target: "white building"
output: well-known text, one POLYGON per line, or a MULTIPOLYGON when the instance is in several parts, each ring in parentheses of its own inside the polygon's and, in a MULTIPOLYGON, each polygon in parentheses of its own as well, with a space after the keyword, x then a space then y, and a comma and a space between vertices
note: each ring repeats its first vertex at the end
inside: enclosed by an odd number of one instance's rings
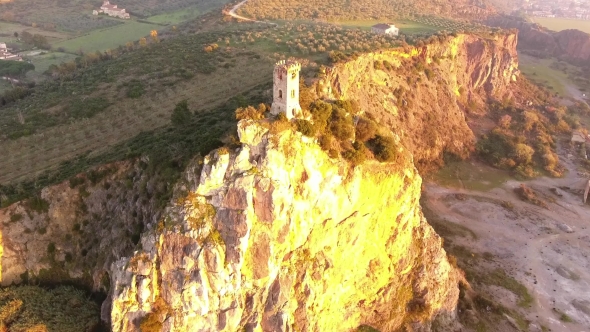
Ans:
POLYGON ((271 114, 277 115, 282 112, 284 112, 287 118, 291 119, 295 117, 301 116, 301 108, 299 102, 299 73, 301 69, 301 64, 297 62, 281 60, 275 66, 273 77, 273 102, 271 108, 271 114))
POLYGON ((0 43, 0 60, 5 60, 22 61, 22 60, 21 56, 16 54, 12 54, 5 43, 0 43))
POLYGON ((395 25, 391 24, 380 23, 373 26, 372 26, 371 30, 373 33, 380 34, 386 34, 396 36, 398 36, 399 32, 399 30, 395 25))
POLYGON ((105 0, 99 10, 93 10, 93 15, 97 15, 101 13, 103 13, 107 15, 124 19, 129 19, 130 17, 129 13, 127 13, 125 9, 120 8, 119 9, 117 5, 110 4, 109 0, 105 0))

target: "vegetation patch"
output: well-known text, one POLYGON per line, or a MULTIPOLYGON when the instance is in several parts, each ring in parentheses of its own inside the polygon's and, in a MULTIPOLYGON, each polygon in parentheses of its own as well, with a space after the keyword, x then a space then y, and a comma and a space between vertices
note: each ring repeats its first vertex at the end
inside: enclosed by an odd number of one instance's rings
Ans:
POLYGON ((518 108, 513 106, 511 101, 507 100, 502 103, 495 103, 491 105, 491 114, 498 124, 495 128, 481 137, 477 144, 477 151, 482 159, 496 167, 509 170, 518 176, 525 178, 532 178, 539 174, 538 169, 542 169, 552 176, 557 177, 563 175, 564 169, 559 163, 559 158, 555 151, 556 146, 553 135, 557 133, 566 133, 571 131, 570 126, 567 122, 566 109, 549 107, 543 110, 532 108, 518 108))
POLYGON ((67 286, 61 286, 50 289, 34 286, 13 286, 6 288, 0 288, 0 329, 10 331, 51 331, 70 332, 91 331, 97 329, 100 325, 100 305, 88 299, 88 294, 78 289, 67 286))
POLYGON ((547 209, 548 207, 547 203, 539 198, 535 191, 529 187, 524 184, 521 184, 520 186, 514 189, 515 191, 521 199, 522 200, 533 204, 547 209))

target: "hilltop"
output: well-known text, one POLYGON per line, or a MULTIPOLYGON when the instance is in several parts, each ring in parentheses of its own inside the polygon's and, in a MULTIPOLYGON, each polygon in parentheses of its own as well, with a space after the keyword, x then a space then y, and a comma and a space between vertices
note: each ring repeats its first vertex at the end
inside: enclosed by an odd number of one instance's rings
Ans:
POLYGON ((381 0, 364 3, 340 0, 318 1, 304 1, 296 0, 278 1, 250 0, 239 9, 239 13, 244 16, 259 19, 292 20, 297 19, 303 19, 325 21, 374 20, 385 19, 389 20, 425 16, 445 17, 459 19, 483 19, 496 12, 493 6, 485 0, 435 1, 381 0))

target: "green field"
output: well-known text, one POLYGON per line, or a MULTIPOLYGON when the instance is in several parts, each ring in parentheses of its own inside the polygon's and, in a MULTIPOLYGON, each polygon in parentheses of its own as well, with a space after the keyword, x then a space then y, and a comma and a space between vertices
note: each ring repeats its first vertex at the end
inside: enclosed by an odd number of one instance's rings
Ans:
POLYGON ((41 73, 45 72, 49 67, 49 66, 53 64, 57 64, 73 60, 77 57, 71 54, 66 53, 54 52, 49 53, 32 57, 32 62, 35 67, 35 71, 41 73))
POLYGON ((142 23, 134 21, 129 21, 121 25, 106 29, 94 31, 86 35, 53 44, 52 46, 55 48, 63 47, 67 52, 77 52, 80 50, 87 52, 102 51, 115 48, 130 41, 135 41, 149 34, 151 30, 157 30, 163 28, 159 25, 142 23))
POLYGON ((549 90, 557 93, 562 96, 573 96, 572 93, 576 93, 576 90, 580 88, 570 79, 566 73, 551 67, 551 64, 557 60, 553 59, 541 59, 525 55, 519 55, 519 68, 526 78, 537 84, 545 87, 549 90))
MULTIPOLYGON (((436 32, 441 29, 436 27, 420 23, 407 20, 399 20, 391 22, 400 29, 400 33, 405 34, 414 34, 431 33, 436 32)), ((340 25, 344 27, 353 28, 360 28, 364 30, 369 30, 374 25, 382 22, 383 21, 369 20, 356 20, 354 21, 340 21, 335 23, 340 25)))
POLYGON ((2 42, 13 43, 17 43, 18 45, 17 38, 13 36, 15 32, 19 34, 26 31, 32 34, 38 34, 42 35, 46 37, 49 43, 61 41, 69 37, 69 35, 65 33, 57 31, 49 31, 20 24, 16 24, 0 21, 0 34, 5 34, 10 36, 6 37, 1 37, 2 42))
POLYGON ((494 188, 499 187, 511 178, 507 172, 479 163, 468 161, 457 161, 448 163, 438 171, 427 176, 427 179, 446 187, 460 188, 465 189, 483 191, 487 191, 494 188))
POLYGON ((186 9, 179 11, 169 13, 161 14, 149 17, 147 20, 148 21, 161 24, 176 24, 184 22, 197 17, 201 14, 199 10, 195 8, 186 9))
POLYGON ((590 21, 586 20, 571 19, 561 18, 544 18, 536 17, 531 19, 531 21, 539 24, 551 30, 558 31, 569 29, 577 29, 585 32, 590 34, 590 21))

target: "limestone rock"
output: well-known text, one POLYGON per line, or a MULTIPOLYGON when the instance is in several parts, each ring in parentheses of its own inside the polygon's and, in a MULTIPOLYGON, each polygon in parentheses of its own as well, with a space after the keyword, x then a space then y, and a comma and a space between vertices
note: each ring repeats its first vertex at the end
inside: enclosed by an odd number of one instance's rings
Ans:
POLYGON ((364 324, 388 332, 413 321, 414 315, 433 318, 437 316, 453 317, 458 296, 457 275, 448 262, 439 237, 426 222, 419 208, 421 180, 406 150, 402 163, 396 165, 373 162, 353 169, 343 160, 332 159, 313 141, 303 140, 301 134, 287 130, 269 140, 269 133, 258 123, 240 124, 243 147, 221 160, 218 151, 211 152, 205 159, 199 187, 182 202, 170 207, 170 223, 183 230, 177 234, 166 227, 158 234, 159 242, 148 251, 139 251, 131 260, 142 255, 151 258, 157 281, 146 282, 144 272, 118 273, 122 263, 113 265, 111 326, 113 331, 138 331, 138 322, 153 309, 156 301, 146 302, 149 295, 163 300, 170 307, 163 331, 234 331, 242 329, 258 331, 332 331, 336 325, 339 331, 351 331, 364 324), (234 172, 245 159, 259 161, 257 172, 234 172))

